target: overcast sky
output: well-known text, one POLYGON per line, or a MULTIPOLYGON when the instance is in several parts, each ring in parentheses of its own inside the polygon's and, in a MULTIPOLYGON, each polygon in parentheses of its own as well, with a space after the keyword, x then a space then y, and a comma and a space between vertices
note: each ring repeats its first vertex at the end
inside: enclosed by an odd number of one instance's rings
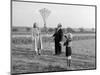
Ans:
POLYGON ((37 22, 39 27, 43 27, 44 23, 43 25, 43 20, 41 15, 40 14, 39 10, 43 8, 46 8, 51 11, 51 13, 48 18, 47 21, 47 27, 56 27, 58 23, 61 23, 64 28, 70 27, 75 28, 83 27, 86 28, 94 28, 95 26, 95 8, 93 7, 87 6, 83 6, 67 5, 51 4, 36 3, 22 2, 15 2, 15 0, 12 4, 12 26, 27 26, 32 27, 33 23, 36 22, 37 22))

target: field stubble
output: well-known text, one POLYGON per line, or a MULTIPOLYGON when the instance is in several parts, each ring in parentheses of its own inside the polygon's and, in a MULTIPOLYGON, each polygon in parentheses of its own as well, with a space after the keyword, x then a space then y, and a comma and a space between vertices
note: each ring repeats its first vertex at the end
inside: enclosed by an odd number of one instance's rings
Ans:
POLYGON ((36 72, 42 72, 59 71, 72 70, 89 69, 95 69, 96 67, 95 62, 96 64, 95 59, 95 38, 92 38, 96 36, 89 37, 91 36, 82 38, 81 39, 78 35, 78 38, 73 40, 72 53, 72 62, 70 70, 67 66, 65 54, 65 47, 62 47, 62 54, 59 56, 53 56, 54 50, 54 43, 52 39, 51 38, 43 37, 43 49, 41 53, 43 55, 39 56, 36 56, 36 54, 33 48, 34 48, 34 42, 32 45, 32 42, 31 37, 12 37, 12 51, 11 49, 12 57, 12 73, 19 73, 36 72))

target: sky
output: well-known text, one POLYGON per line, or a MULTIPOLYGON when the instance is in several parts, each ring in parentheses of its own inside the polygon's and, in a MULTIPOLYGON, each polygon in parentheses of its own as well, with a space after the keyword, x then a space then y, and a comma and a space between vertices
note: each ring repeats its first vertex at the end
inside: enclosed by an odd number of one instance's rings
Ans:
POLYGON ((51 10, 51 12, 46 21, 47 28, 48 27, 57 27, 58 23, 61 23, 63 28, 71 27, 74 28, 82 28, 80 27, 87 28, 95 28, 95 7, 87 6, 83 6, 67 5, 52 4, 40 3, 35 3, 31 2, 33 3, 27 2, 17 2, 13 1, 12 4, 12 26, 25 26, 32 27, 35 21, 37 23, 39 27, 43 27, 44 25, 44 23, 41 15, 40 14, 39 10, 43 9, 44 8, 48 9, 50 12, 51 10))

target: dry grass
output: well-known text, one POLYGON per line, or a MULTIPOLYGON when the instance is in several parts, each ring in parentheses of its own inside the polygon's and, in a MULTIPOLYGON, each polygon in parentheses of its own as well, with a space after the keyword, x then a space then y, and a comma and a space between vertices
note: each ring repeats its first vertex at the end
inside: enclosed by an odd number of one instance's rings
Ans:
POLYGON ((49 38, 43 38, 43 46, 44 50, 42 50, 42 55, 40 56, 36 56, 36 54, 34 50, 33 51, 32 47, 34 44, 34 42, 32 46, 32 42, 30 37, 25 38, 27 37, 22 38, 24 37, 14 37, 16 38, 11 38, 13 39, 12 42, 12 73, 20 73, 37 72, 59 71, 71 70, 88 69, 94 69, 96 68, 95 63, 95 39, 93 37, 89 39, 89 38, 87 39, 75 41, 73 41, 72 54, 72 62, 70 70, 68 67, 67 68, 65 53, 65 49, 63 46, 62 51, 63 51, 61 55, 59 56, 53 56, 54 50, 54 45, 53 41, 49 38), (17 41, 13 40, 16 39, 17 41))

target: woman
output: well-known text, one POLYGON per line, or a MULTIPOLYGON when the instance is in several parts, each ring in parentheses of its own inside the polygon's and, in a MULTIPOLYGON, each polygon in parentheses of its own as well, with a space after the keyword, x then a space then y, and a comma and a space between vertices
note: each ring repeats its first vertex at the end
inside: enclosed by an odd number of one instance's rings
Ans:
POLYGON ((34 37, 35 43, 35 50, 37 55, 41 55, 40 54, 42 47, 42 40, 41 39, 39 27, 38 28, 37 23, 34 23, 32 31, 33 36, 32 34, 33 39, 34 37))

